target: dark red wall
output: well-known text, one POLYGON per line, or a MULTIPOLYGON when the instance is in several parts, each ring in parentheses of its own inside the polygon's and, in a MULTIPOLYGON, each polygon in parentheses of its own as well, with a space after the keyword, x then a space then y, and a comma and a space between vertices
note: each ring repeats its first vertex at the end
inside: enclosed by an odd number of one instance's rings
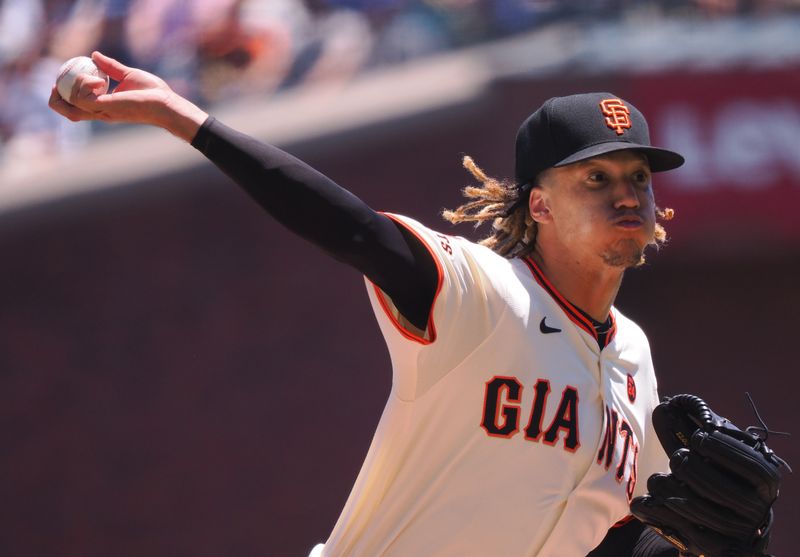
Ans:
MULTIPOLYGON (((366 299, 362 278, 281 229, 213 168, 207 168, 126 189, 4 217, 0 224, 0 410, 3 442, 0 462, 0 555, 120 556, 229 555, 302 556, 329 532, 356 476, 389 389, 389 360, 366 299)), ((663 394, 690 391, 706 397, 719 412, 744 425, 754 422, 743 393, 750 390, 769 425, 778 430, 797 429, 797 361, 793 327, 800 305, 798 251, 786 248, 750 253, 746 259, 692 255, 691 246, 673 245, 628 277, 617 305, 641 324, 650 337, 663 394)), ((377 129, 362 130, 336 140, 295 146, 295 151, 378 208, 409 214, 437 226, 439 209, 459 203, 458 187, 469 183, 458 153, 469 153, 492 174, 509 174, 513 136, 520 119, 546 96, 582 88, 603 89, 604 83, 564 82, 548 90, 508 82, 474 104, 377 129)), ((789 477, 778 506, 774 553, 790 554, 794 547, 791 526, 798 522, 796 479, 789 477)), ((796 443, 778 438, 770 444, 794 463, 800 462, 796 443)), ((455 233, 473 235, 468 226, 455 233)))

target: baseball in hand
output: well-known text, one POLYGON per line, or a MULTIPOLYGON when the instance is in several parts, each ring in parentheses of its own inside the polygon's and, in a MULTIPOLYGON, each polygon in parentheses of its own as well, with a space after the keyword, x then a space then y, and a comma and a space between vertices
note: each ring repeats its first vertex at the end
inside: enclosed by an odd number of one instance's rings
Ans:
POLYGON ((57 90, 61 97, 68 102, 71 96, 74 83, 78 75, 84 74, 88 74, 105 79, 106 84, 104 89, 97 94, 103 94, 107 92, 109 84, 109 79, 108 75, 97 67, 91 58, 84 56, 78 56, 67 61, 61 66, 56 83, 57 90))

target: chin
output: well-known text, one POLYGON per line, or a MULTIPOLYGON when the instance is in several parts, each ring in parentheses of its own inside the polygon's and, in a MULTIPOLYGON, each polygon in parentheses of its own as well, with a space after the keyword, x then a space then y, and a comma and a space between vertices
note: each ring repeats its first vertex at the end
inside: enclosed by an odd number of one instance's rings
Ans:
POLYGON ((624 269, 637 266, 642 262, 644 247, 638 242, 632 239, 618 241, 607 249, 600 255, 606 265, 624 269))

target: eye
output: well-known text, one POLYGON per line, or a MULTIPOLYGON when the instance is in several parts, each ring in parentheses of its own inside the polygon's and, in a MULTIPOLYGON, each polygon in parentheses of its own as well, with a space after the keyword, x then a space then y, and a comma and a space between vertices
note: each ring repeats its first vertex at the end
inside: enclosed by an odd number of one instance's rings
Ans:
POLYGON ((588 178, 588 182, 592 185, 602 185, 607 181, 607 177, 605 173, 600 171, 596 171, 589 174, 588 178))
POLYGON ((632 177, 634 183, 639 186, 646 187, 650 184, 650 173, 644 170, 642 170, 634 173, 632 177))

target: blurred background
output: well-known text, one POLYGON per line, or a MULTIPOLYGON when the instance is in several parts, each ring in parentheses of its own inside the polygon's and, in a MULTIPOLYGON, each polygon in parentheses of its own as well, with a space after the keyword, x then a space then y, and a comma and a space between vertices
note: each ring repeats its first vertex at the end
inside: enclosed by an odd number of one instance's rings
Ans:
MULTIPOLYGON (((677 212, 667 228, 672 240, 641 269, 628 273, 617 306, 640 323, 650 338, 662 394, 696 392, 740 426, 757 423, 744 394, 749 390, 771 429, 798 432, 796 317, 800 311, 800 2, 793 0, 0 0, 0 371, 0 556, 251 555, 300 556, 328 536, 358 471, 390 388, 390 365, 359 276, 283 230, 198 153, 160 129, 69 123, 48 110, 46 101, 61 62, 96 49, 159 75, 226 123, 297 154, 379 209, 408 214, 444 232, 478 239, 484 231, 450 226, 439 218, 440 209, 460 204, 459 189, 470 181, 459 160, 468 153, 492 176, 512 176, 514 135, 521 120, 550 96, 596 90, 612 92, 636 104, 649 118, 654 143, 686 154, 684 169, 654 178, 657 201, 677 212)), ((799 520, 797 479, 788 476, 778 506, 772 553, 784 556, 796 552, 791 529, 799 520)), ((796 438, 771 437, 770 445, 794 465, 800 465, 796 438)))

